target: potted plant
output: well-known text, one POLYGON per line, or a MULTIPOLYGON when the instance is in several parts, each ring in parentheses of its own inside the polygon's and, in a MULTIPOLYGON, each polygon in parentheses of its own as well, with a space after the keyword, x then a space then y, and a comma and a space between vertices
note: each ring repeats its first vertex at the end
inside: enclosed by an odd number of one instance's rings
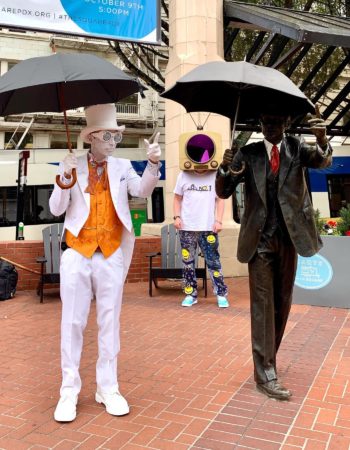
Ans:
POLYGON ((350 209, 348 206, 347 208, 343 207, 340 211, 340 219, 338 223, 337 229, 339 230, 339 234, 345 236, 350 236, 350 209))
POLYGON ((315 212, 315 221, 317 229, 320 235, 324 236, 325 235, 340 235, 339 229, 338 226, 338 218, 334 219, 321 218, 320 213, 321 212, 317 209, 315 212))

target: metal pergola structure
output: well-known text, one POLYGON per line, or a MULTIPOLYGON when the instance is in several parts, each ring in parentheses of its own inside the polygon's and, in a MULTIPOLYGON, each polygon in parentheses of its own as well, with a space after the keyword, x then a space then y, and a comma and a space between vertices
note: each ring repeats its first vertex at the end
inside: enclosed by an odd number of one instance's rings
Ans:
MULTIPOLYGON (((235 46, 239 41, 240 33, 251 33, 251 44, 245 56, 245 60, 255 64, 262 64, 280 70, 292 79, 295 72, 303 63, 308 54, 317 48, 319 57, 315 59, 314 65, 298 77, 298 87, 310 98, 312 102, 320 104, 322 115, 327 123, 327 133, 330 137, 339 136, 344 137, 344 143, 350 131, 350 18, 326 15, 275 7, 240 2, 233 0, 224 0, 225 37, 224 41, 225 59, 231 61, 235 46), (314 82, 319 72, 330 66, 330 61, 337 50, 337 57, 336 64, 332 63, 332 70, 328 72, 321 85, 314 82), (339 86, 334 88, 335 82, 339 86)), ((292 124, 290 132, 296 134, 310 134, 309 129, 304 123, 297 121, 292 124)), ((237 124, 237 131, 259 131, 258 125, 237 124)))

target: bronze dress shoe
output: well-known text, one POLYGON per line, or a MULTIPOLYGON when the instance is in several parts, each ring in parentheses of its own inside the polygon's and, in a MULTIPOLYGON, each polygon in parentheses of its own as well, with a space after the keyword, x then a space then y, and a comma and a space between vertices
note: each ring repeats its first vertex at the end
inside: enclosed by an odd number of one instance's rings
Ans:
POLYGON ((257 383, 256 388, 257 386, 257 390, 263 393, 268 396, 268 397, 273 398, 280 400, 289 400, 292 394, 291 391, 282 386, 278 381, 279 380, 273 380, 268 382, 260 384, 261 383, 257 383))

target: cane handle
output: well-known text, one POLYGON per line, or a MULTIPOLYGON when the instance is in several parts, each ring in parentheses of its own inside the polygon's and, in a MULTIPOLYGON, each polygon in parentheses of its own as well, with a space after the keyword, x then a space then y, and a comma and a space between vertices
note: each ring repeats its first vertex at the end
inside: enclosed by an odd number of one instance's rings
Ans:
POLYGON ((77 180, 76 171, 75 167, 72 171, 72 180, 69 184, 65 184, 61 182, 60 175, 56 175, 56 182, 58 186, 62 189, 68 189, 72 187, 73 187, 77 180))

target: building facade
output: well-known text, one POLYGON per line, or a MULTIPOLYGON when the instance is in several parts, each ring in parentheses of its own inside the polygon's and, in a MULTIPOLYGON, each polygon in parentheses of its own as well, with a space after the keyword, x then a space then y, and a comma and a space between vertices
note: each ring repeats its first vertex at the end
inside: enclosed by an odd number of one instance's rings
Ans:
MULTIPOLYGON (((41 228, 56 220, 48 212, 48 199, 52 190, 58 163, 63 159, 67 151, 67 141, 63 113, 39 112, 33 114, 15 115, 0 118, 0 216, 1 240, 14 239, 16 222, 18 165, 18 161, 21 150, 29 150, 28 169, 24 199, 24 220, 27 239, 41 239, 41 228)), ((127 71, 107 41, 68 36, 53 36, 46 33, 0 29, 0 75, 2 75, 17 63, 28 58, 50 55, 53 51, 65 53, 90 53, 107 60, 122 70, 127 71)), ((161 132, 160 144, 164 152, 164 102, 158 100, 158 94, 153 90, 149 89, 144 92, 144 98, 139 94, 135 94, 116 104, 118 124, 124 124, 126 128, 121 142, 115 152, 116 156, 130 159, 137 171, 141 173, 145 165, 146 159, 143 140, 150 138, 156 130, 161 132)), ((165 177, 164 164, 162 177, 152 199, 147 202, 131 198, 131 207, 138 211, 147 209, 142 215, 144 221, 164 221, 164 209, 163 190, 165 177)), ((86 146, 79 137, 80 131, 86 125, 83 107, 67 111, 68 124, 73 150, 79 154, 86 152, 86 146)), ((157 60, 153 63, 162 66, 157 60)))

